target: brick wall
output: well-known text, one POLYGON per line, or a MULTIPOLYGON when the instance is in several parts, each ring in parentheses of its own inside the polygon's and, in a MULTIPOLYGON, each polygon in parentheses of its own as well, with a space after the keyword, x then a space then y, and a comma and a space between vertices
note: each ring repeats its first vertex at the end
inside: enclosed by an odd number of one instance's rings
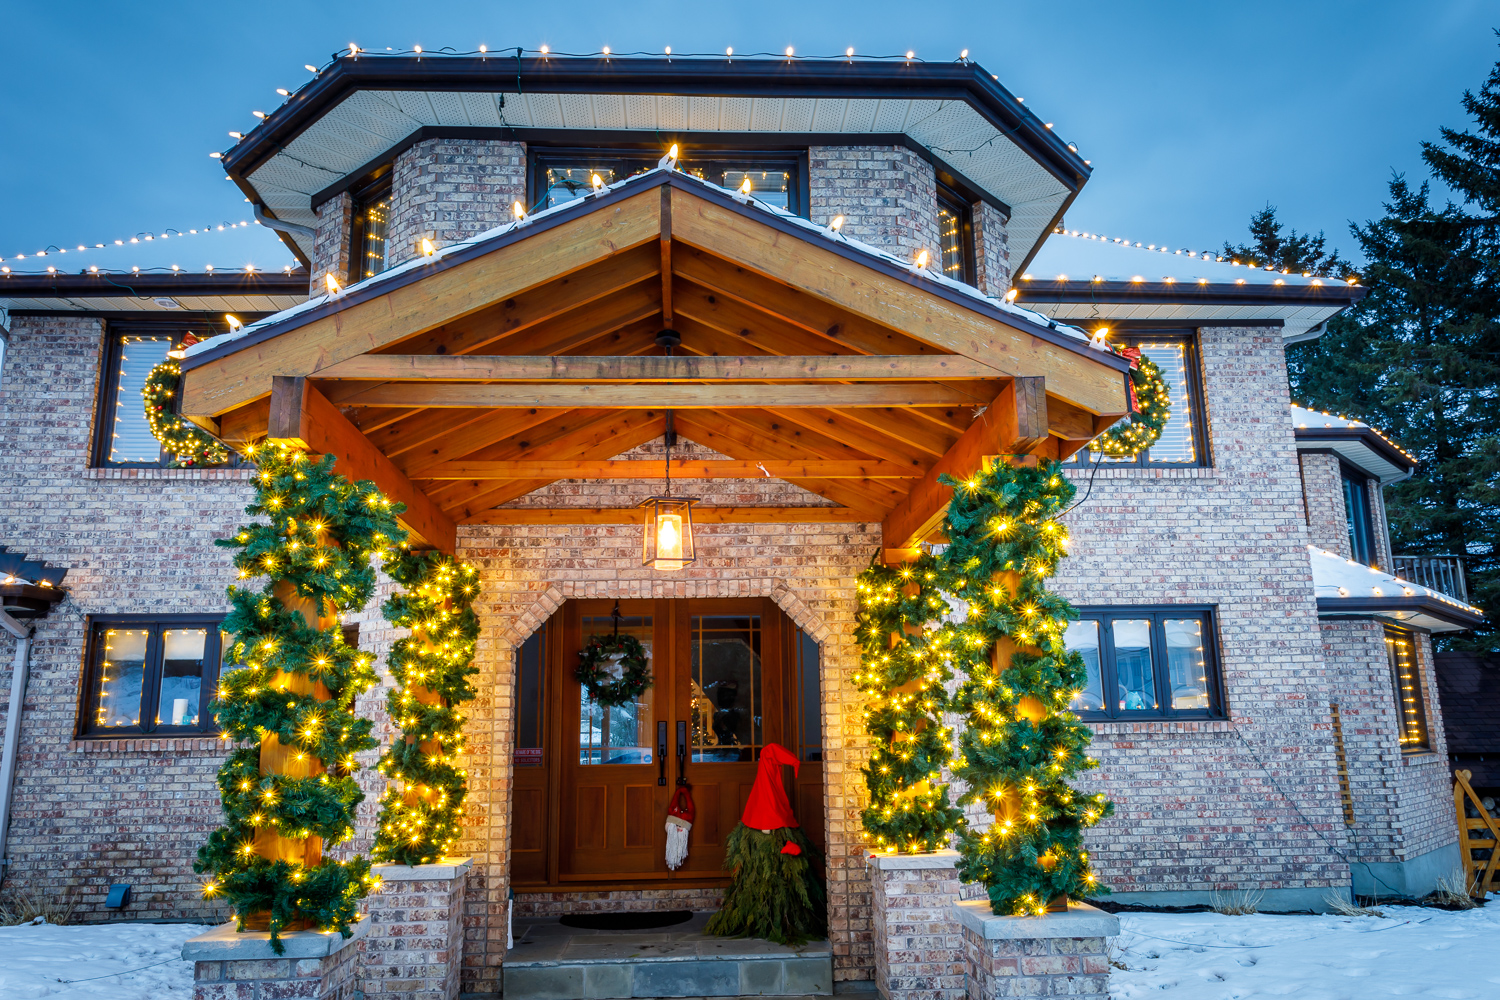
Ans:
POLYGON ((374 869, 385 881, 380 891, 366 902, 370 925, 368 933, 358 943, 358 984, 366 998, 385 1000, 451 1000, 459 995, 463 937, 463 869, 451 874, 453 866, 431 865, 414 867, 382 865, 374 869))
POLYGON ((388 230, 388 267, 415 257, 418 239, 429 238, 439 247, 458 242, 511 220, 514 201, 527 202, 524 143, 495 140, 434 139, 421 142, 397 156, 393 173, 391 219, 388 230))
POLYGON ((310 295, 321 295, 326 291, 325 276, 331 273, 342 286, 348 284, 353 250, 351 243, 351 230, 353 215, 353 198, 347 191, 325 202, 316 208, 317 221, 310 275, 310 295))
POLYGON ((1430 637, 1419 633, 1413 636, 1422 682, 1430 745, 1427 752, 1403 752, 1399 739, 1396 702, 1388 663, 1384 625, 1376 620, 1333 619, 1321 623, 1324 656, 1333 682, 1333 700, 1339 704, 1355 819, 1351 858, 1372 863, 1405 861, 1456 841, 1457 833, 1447 755, 1434 674, 1430 637))
POLYGON ((990 296, 1002 297, 1010 289, 1012 275, 1008 241, 1007 219, 999 210, 984 202, 978 202, 973 211, 973 227, 976 261, 976 286, 990 296))
POLYGON ((1335 454, 1311 452, 1299 452, 1298 457, 1300 464, 1309 543, 1337 553, 1347 559, 1352 555, 1339 460, 1335 454))
POLYGON ((939 251, 935 172, 932 165, 904 146, 816 146, 809 149, 810 219, 823 225, 840 213, 846 217, 843 233, 904 258, 913 258, 918 250, 926 249, 935 256, 939 251))
MULTIPOLYGON (((1201 469, 1099 468, 1089 498, 1065 518, 1073 535, 1072 556, 1062 561, 1055 588, 1077 604, 1129 605, 1187 603, 1215 605, 1229 718, 1223 721, 1095 723, 1094 752, 1103 765, 1083 784, 1105 791, 1116 802, 1116 815, 1093 830, 1087 840, 1102 879, 1116 890, 1145 891, 1307 887, 1347 885, 1348 869, 1330 844, 1343 851, 1343 827, 1328 708, 1331 688, 1323 661, 1307 551, 1307 530, 1289 407, 1280 329, 1211 327, 1199 331, 1214 467, 1201 469)), ((1081 496, 1088 472, 1073 472, 1081 496)))

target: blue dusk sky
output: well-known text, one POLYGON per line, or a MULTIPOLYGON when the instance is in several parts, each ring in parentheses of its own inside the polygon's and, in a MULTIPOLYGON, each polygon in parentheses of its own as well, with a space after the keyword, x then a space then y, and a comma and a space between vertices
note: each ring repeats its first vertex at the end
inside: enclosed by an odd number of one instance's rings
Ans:
POLYGON ((171 263, 280 269, 292 255, 262 226, 216 228, 252 218, 249 206, 208 153, 229 147, 229 130, 250 131, 253 110, 272 110, 278 87, 296 88, 339 47, 457 49, 552 46, 558 52, 661 52, 766 52, 898 54, 945 62, 964 49, 1093 162, 1095 173, 1067 217, 1068 226, 1147 242, 1206 248, 1244 237, 1248 216, 1269 202, 1298 230, 1323 230, 1347 256, 1354 255, 1347 222, 1377 216, 1392 170, 1425 177, 1418 146, 1442 125, 1465 127, 1460 94, 1480 86, 1499 54, 1500 5, 1472 0, 1305 3, 1166 3, 854 2, 425 4, 401 3, 121 4, 8 1, 0 17, 0 136, 0 256, 21 271, 47 261, 77 271, 78 258, 30 259, 39 248, 126 240, 141 233, 209 227, 207 235, 122 247, 92 259, 109 268, 171 263))

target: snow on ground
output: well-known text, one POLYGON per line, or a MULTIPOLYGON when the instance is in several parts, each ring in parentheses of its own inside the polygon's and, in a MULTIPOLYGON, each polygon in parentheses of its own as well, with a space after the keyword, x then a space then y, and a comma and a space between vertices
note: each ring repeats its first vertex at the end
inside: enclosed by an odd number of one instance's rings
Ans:
POLYGON ((208 926, 183 924, 113 923, 100 925, 57 926, 49 924, 0 927, 0 999, 17 1000, 46 997, 50 1000, 79 1000, 102 997, 114 1000, 155 1000, 159 998, 191 998, 193 990, 193 965, 179 958, 183 941, 209 930, 208 926))
POLYGON ((1500 899, 1479 910, 1449 911, 1409 906, 1382 906, 1386 918, 1371 917, 1189 914, 1121 914, 1122 934, 1111 942, 1111 958, 1128 968, 1112 970, 1112 1000, 1138 1000, 1149 997, 1177 1000, 1239 1000, 1252 997, 1291 997, 1297 1000, 1362 1000, 1392 996, 1431 997, 1459 1000, 1500 998, 1500 967, 1494 960, 1500 949, 1500 899))

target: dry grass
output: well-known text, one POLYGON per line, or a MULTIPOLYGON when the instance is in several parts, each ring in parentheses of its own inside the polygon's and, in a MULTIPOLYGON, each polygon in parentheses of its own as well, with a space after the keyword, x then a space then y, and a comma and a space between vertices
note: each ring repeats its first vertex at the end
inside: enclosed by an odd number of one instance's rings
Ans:
POLYGON ((1386 917, 1385 913, 1377 909, 1360 906, 1332 892, 1323 894, 1323 900, 1328 906, 1332 912, 1345 916, 1363 916, 1386 917))
POLYGON ((14 892, 0 908, 0 926, 12 926, 31 923, 40 917, 48 923, 60 925, 69 924, 79 905, 79 886, 70 886, 59 896, 41 894, 25 890, 14 892))
POLYGON ((1460 866, 1447 876, 1438 878, 1435 889, 1422 901, 1448 909, 1473 909, 1479 905, 1469 894, 1469 880, 1464 869, 1460 866))
POLYGON ((1264 890, 1229 891, 1222 894, 1217 890, 1212 890, 1210 897, 1210 907, 1214 912, 1225 915, 1246 915, 1258 912, 1258 907, 1264 896, 1264 890))

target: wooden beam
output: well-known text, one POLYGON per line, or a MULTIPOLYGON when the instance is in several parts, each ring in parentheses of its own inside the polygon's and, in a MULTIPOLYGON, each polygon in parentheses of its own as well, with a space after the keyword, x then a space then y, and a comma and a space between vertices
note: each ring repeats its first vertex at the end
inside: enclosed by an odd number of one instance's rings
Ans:
POLYGON ((399 407, 571 408, 590 407, 620 409, 703 408, 952 406, 977 404, 984 401, 966 392, 932 384, 898 384, 819 385, 775 384, 714 385, 692 384, 641 385, 505 385, 384 383, 344 400, 347 405, 399 407))
POLYGON ((660 227, 661 314, 664 328, 671 330, 673 326, 672 269, 671 205, 671 187, 664 184, 661 188, 660 227))
POLYGON ((924 293, 920 287, 849 260, 816 242, 792 239, 776 229, 687 192, 673 190, 674 240, 722 256, 771 278, 938 347, 990 364, 1011 374, 1046 378, 1056 393, 1091 412, 1124 414, 1128 409, 1125 386, 1126 374, 1089 356, 1087 349, 1071 350, 935 294, 924 293))
POLYGON ((183 413, 195 416, 216 416, 269 393, 274 375, 304 375, 325 365, 379 349, 461 319, 505 299, 590 266, 659 237, 660 197, 652 190, 548 229, 540 230, 513 245, 433 273, 427 277, 327 315, 184 372, 181 390, 183 413))
MULTIPOLYGON (((881 461, 776 461, 697 460, 678 458, 670 462, 673 479, 861 479, 871 478, 918 479, 924 474, 922 469, 881 461)), ((641 460, 579 460, 503 461, 459 461, 444 463, 424 471, 421 478, 434 479, 514 480, 520 479, 664 479, 665 467, 663 461, 641 460)))
POLYGON ((996 379, 1004 375, 988 365, 957 355, 877 356, 848 355, 774 356, 694 356, 690 355, 602 356, 419 355, 367 354, 341 361, 311 373, 317 379, 396 381, 465 381, 636 382, 703 381, 918 381, 996 379))
POLYGON ((301 377, 275 376, 272 381, 268 428, 270 441, 290 444, 320 454, 333 454, 337 460, 336 470, 351 480, 370 479, 388 498, 405 504, 407 509, 400 519, 420 544, 426 544, 450 554, 456 552, 456 525, 314 387, 301 377))
MULTIPOLYGON (((795 506, 746 506, 742 507, 694 507, 693 520, 695 524, 745 523, 868 523, 869 515, 843 507, 795 506)), ((510 525, 563 524, 641 524, 644 515, 640 508, 579 508, 499 508, 483 511, 464 518, 461 524, 510 525)))
POLYGON ((1005 387, 955 444, 890 512, 883 521, 883 548, 907 550, 919 543, 942 522, 953 489, 940 483, 938 477, 944 474, 961 479, 980 469, 986 458, 1000 457, 1010 459, 1031 454, 1048 437, 1047 400, 1044 380, 1039 377, 1022 377, 1005 387))

